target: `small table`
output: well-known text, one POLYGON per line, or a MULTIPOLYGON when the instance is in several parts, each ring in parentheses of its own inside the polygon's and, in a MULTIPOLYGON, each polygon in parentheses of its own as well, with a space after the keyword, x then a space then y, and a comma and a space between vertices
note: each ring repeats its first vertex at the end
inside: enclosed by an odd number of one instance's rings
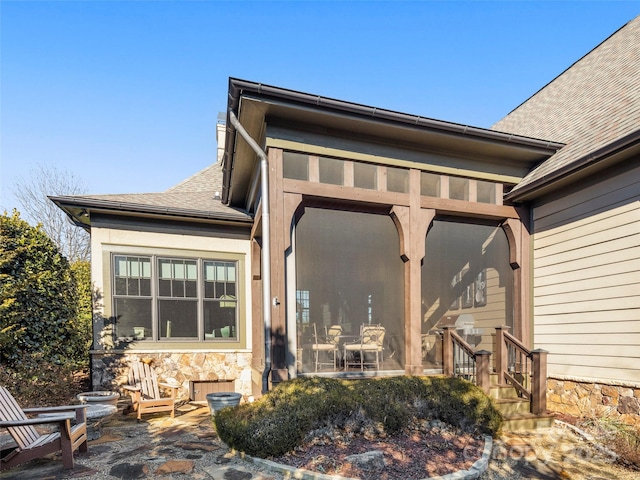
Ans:
POLYGON ((88 405, 86 409, 87 435, 89 441, 100 438, 102 434, 102 426, 111 416, 117 412, 117 407, 112 405, 106 405, 96 404, 94 405, 88 405))

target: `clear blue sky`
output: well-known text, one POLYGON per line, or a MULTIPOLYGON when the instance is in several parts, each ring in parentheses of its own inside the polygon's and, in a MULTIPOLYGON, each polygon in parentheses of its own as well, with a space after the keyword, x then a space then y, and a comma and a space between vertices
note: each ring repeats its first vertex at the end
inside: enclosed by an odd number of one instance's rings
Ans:
POLYGON ((225 110, 229 76, 378 107, 481 127, 492 125, 640 12, 640 1, 491 2, 399 1, 371 2, 116 1, 0 1, 1 40, 0 209, 10 209, 17 205, 11 192, 15 181, 40 163, 73 172, 86 183, 89 193, 121 193, 163 191, 215 161, 215 126, 218 113, 225 110))

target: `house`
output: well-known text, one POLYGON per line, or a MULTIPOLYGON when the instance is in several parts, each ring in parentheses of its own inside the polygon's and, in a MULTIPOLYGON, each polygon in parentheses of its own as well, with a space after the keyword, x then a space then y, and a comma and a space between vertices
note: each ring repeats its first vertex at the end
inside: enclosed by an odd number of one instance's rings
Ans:
POLYGON ((524 135, 551 138, 567 145, 536 168, 505 196, 507 201, 529 205, 532 214, 533 262, 533 343, 549 352, 549 407, 553 410, 579 415, 583 413, 625 415, 640 413, 640 355, 640 16, 621 28, 496 124, 493 129, 524 135))
POLYGON ((94 347, 91 354, 94 389, 114 386, 128 357, 147 359, 182 385, 182 395, 195 399, 210 391, 233 389, 246 395, 259 395, 275 384, 300 375, 365 376, 446 373, 451 331, 472 349, 494 352, 506 329, 518 345, 549 350, 550 403, 559 407, 591 386, 594 401, 623 407, 626 416, 640 413, 638 238, 640 232, 638 139, 640 122, 638 67, 640 17, 626 25, 490 130, 377 108, 238 79, 230 78, 226 121, 218 125, 219 161, 163 193, 51 197, 76 223, 91 231, 92 275, 95 290, 94 347), (599 89, 586 80, 613 62, 597 106, 591 98, 599 89), (361 349, 365 330, 380 325, 383 331, 361 349), (318 335, 332 329, 335 334, 318 344, 318 335))

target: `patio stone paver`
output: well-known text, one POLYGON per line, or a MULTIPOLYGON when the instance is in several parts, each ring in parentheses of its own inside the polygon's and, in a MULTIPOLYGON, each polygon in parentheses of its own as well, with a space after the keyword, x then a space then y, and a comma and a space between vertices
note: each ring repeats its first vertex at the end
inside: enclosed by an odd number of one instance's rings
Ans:
MULTIPOLYGON (((163 413, 145 416, 139 424, 134 415, 115 414, 104 426, 101 437, 89 443, 88 454, 76 454, 76 467, 72 470, 63 469, 61 459, 54 456, 38 460, 0 474, 0 480, 32 480, 36 478, 44 480, 82 479, 101 480, 140 478, 170 480, 184 479, 203 480, 283 480, 283 473, 235 455, 220 441, 214 431, 208 407, 200 405, 187 405, 181 408, 174 419, 163 413)), ((604 478, 628 479, 637 478, 637 472, 624 472, 597 456, 585 457, 586 443, 557 426, 540 432, 508 432, 495 442, 488 470, 478 477, 483 480, 524 479, 552 480, 561 479, 590 480, 604 478)))

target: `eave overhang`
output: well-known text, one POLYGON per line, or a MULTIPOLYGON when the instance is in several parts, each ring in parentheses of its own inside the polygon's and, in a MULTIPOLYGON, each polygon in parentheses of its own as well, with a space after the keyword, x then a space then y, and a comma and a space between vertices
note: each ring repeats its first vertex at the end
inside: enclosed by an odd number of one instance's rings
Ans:
POLYGON ((515 202, 532 201, 549 194, 560 191, 564 188, 612 166, 631 159, 640 157, 640 129, 621 138, 570 163, 548 175, 542 177, 511 192, 505 196, 505 200, 515 202))
POLYGON ((161 220, 169 220, 186 221, 251 227, 253 220, 251 216, 240 212, 232 214, 221 212, 210 212, 201 210, 159 206, 88 198, 80 196, 49 196, 48 198, 67 214, 73 223, 89 231, 91 226, 91 213, 120 215, 143 218, 153 218, 161 220))
POLYGON ((247 182, 256 167, 249 162, 237 166, 236 157, 253 156, 236 137, 236 133, 228 117, 230 111, 234 112, 244 127, 257 142, 264 141, 264 129, 265 121, 323 129, 333 132, 343 132, 349 136, 358 135, 383 141, 408 144, 413 148, 428 151, 447 151, 453 155, 486 158, 496 162, 518 162, 530 169, 548 158, 565 145, 559 143, 432 119, 324 97, 238 79, 230 78, 227 115, 227 130, 223 169, 222 201, 226 204, 242 206, 246 191, 233 192, 233 186, 239 187, 247 182))

